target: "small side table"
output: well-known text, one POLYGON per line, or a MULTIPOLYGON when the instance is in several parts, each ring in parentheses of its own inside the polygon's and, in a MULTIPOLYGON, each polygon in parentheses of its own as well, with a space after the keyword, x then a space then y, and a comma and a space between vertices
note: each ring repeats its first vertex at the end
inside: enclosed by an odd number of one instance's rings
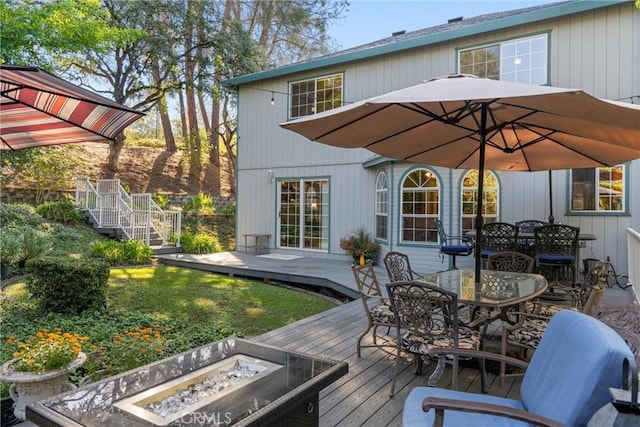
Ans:
POLYGON ((244 234, 245 248, 245 253, 248 253, 249 249, 254 249, 256 254, 269 253, 271 234, 244 234), (248 244, 248 239, 253 237, 253 244, 251 245, 248 244))

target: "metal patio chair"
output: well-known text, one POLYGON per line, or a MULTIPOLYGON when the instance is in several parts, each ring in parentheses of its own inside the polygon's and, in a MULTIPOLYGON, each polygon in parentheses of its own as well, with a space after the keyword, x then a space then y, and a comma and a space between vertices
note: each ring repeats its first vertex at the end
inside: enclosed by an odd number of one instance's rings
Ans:
MULTIPOLYGON (((391 308, 396 315, 397 351, 390 396, 394 396, 396 380, 402 359, 400 354, 404 351, 413 355, 416 366, 416 374, 422 374, 423 357, 431 357, 433 348, 463 348, 475 350, 480 349, 481 339, 480 332, 458 325, 458 305, 457 294, 424 282, 405 281, 390 283, 386 285, 389 296, 391 308)), ((446 361, 452 364, 453 369, 452 378, 452 387, 456 389, 458 370, 458 357, 454 356, 446 361)), ((440 359, 434 375, 440 375, 445 364, 445 359, 440 359)), ((483 389, 485 382, 483 365, 481 366, 483 389)), ((429 386, 435 384, 430 378, 428 382, 429 386)))
POLYGON ((474 245, 472 239, 464 236, 448 236, 444 229, 443 223, 438 219, 435 219, 438 229, 440 244, 440 253, 444 255, 448 255, 452 257, 452 269, 456 269, 456 256, 468 256, 472 254, 474 249, 474 245))
POLYGON ((406 254, 392 251, 387 253, 383 259, 389 278, 390 282, 404 281, 408 281, 416 279, 421 275, 417 273, 411 268, 409 257, 406 254))
POLYGON ((377 278, 373 267, 371 263, 367 263, 362 266, 353 264, 352 269, 367 319, 368 323, 367 329, 359 336, 357 343, 357 357, 361 358, 361 348, 366 347, 395 347, 395 343, 384 337, 379 336, 377 331, 379 327, 387 328, 387 336, 391 328, 396 326, 396 322, 395 317, 390 307, 388 298, 383 295, 382 287, 377 278), (367 345, 362 345, 362 340, 371 330, 373 344, 367 345), (379 344, 378 339, 384 340, 379 344))

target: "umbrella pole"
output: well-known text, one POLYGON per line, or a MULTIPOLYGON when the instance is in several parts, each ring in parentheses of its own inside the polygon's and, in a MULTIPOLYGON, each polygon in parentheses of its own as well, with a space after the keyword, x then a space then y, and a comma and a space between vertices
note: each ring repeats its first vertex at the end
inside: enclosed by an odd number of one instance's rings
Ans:
POLYGON ((482 250, 481 240, 483 224, 483 217, 482 213, 483 207, 483 201, 485 156, 486 134, 487 110, 489 106, 485 103, 482 104, 481 115, 480 135, 481 137, 479 150, 478 189, 478 198, 476 219, 475 224, 476 231, 475 250, 475 283, 480 283, 480 276, 482 256, 481 254, 482 250))
POLYGON ((554 224, 555 219, 553 215, 553 200, 552 179, 552 172, 550 169, 548 172, 549 178, 548 176, 549 186, 549 192, 550 210, 550 214, 548 220, 549 224, 554 224))

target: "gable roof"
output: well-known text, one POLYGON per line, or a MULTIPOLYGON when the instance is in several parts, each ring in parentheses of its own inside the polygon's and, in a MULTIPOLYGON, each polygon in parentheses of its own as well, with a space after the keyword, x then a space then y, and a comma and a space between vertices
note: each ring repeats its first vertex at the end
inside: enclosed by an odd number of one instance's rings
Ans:
POLYGON ((474 17, 401 34, 376 41, 363 45, 309 60, 268 70, 228 79, 222 82, 225 87, 236 87, 244 84, 311 70, 408 50, 456 39, 538 21, 555 18, 601 8, 629 2, 629 0, 571 0, 525 8, 481 15, 474 17))

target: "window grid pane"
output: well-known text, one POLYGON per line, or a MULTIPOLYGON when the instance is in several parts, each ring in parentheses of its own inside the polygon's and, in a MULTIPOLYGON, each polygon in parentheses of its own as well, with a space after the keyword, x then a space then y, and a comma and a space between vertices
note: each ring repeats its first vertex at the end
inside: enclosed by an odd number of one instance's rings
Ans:
POLYGON ((376 195, 375 210, 376 220, 375 237, 376 239, 387 240, 388 236, 388 193, 387 176, 385 172, 380 172, 376 180, 376 195))
MULTIPOLYGON (((461 199, 462 208, 461 223, 461 233, 464 235, 475 228, 475 219, 477 214, 478 190, 478 170, 471 170, 462 178, 461 199)), ((488 223, 497 221, 499 217, 499 191, 497 179, 493 173, 489 171, 485 171, 484 175, 483 206, 483 222, 488 223)))
POLYGON ((290 109, 289 114, 291 118, 301 117, 336 108, 341 106, 343 97, 342 91, 343 79, 342 75, 338 74, 299 82, 291 83, 289 91, 290 95, 290 109))
POLYGON ((575 169, 571 171, 571 210, 581 212, 585 211, 602 212, 623 212, 625 204, 624 199, 624 176, 625 170, 623 165, 619 165, 611 167, 575 169))
POLYGON ((418 169, 413 171, 404 179, 402 187, 402 199, 401 208, 402 228, 401 237, 403 242, 438 242, 435 220, 439 217, 439 196, 440 194, 439 183, 435 175, 431 171, 424 169, 418 169))

